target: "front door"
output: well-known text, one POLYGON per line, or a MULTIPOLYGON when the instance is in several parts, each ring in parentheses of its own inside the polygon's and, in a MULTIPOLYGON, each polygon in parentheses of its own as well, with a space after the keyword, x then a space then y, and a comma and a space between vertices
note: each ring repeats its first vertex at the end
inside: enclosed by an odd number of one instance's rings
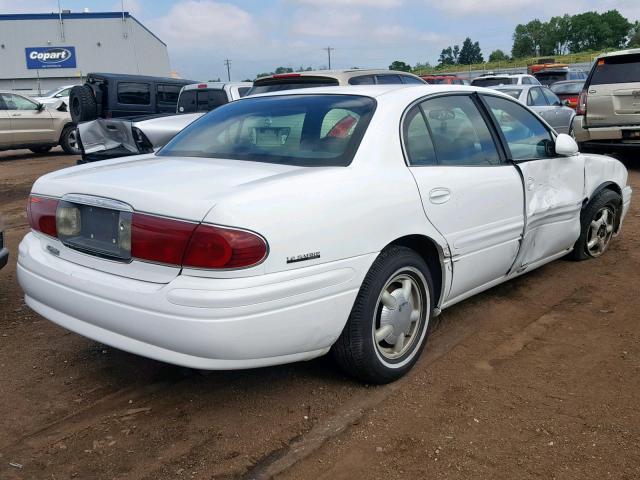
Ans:
POLYGON ((56 143, 58 139, 54 139, 54 129, 53 120, 50 112, 45 109, 39 109, 37 103, 23 96, 11 93, 2 93, 1 95, 7 108, 7 112, 11 121, 11 127, 15 144, 56 143))
POLYGON ((409 166, 418 186, 426 215, 447 241, 451 253, 453 268, 452 283, 445 301, 449 301, 506 276, 517 257, 524 224, 523 211, 523 190, 519 173, 513 165, 504 163, 498 147, 496 132, 492 132, 480 111, 474 94, 440 96, 426 100, 408 111, 403 122, 403 138, 409 166))
POLYGON ((558 157, 553 149, 554 137, 544 124, 518 103, 501 97, 482 94, 485 100, 503 134, 510 158, 521 172, 525 196, 525 232, 520 253, 513 266, 512 271, 521 271, 532 265, 568 251, 579 237, 580 231, 580 213, 584 196, 584 158, 581 154, 568 157, 558 157))

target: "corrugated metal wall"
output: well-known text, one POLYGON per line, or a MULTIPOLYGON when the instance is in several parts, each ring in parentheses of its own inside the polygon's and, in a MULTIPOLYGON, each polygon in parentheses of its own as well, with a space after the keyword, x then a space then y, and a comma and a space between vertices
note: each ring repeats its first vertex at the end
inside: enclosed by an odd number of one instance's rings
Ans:
POLYGON ((65 84, 80 83, 80 76, 92 72, 103 72, 166 76, 170 76, 170 66, 166 45, 132 17, 126 14, 124 21, 121 13, 111 13, 63 14, 63 36, 58 16, 44 15, 39 16, 31 15, 0 16, 0 89, 37 90, 39 86, 43 91, 65 84), (26 68, 25 47, 74 46, 76 54, 76 68, 52 68, 32 70, 26 68))

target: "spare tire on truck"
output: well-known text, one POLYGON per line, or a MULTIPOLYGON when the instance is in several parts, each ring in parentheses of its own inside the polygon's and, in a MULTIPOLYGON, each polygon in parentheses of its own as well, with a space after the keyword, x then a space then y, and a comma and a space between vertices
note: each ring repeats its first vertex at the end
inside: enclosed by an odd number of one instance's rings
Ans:
POLYGON ((93 91, 89 85, 80 85, 72 87, 69 97, 69 108, 72 120, 76 124, 80 122, 95 120, 97 116, 97 103, 93 91))

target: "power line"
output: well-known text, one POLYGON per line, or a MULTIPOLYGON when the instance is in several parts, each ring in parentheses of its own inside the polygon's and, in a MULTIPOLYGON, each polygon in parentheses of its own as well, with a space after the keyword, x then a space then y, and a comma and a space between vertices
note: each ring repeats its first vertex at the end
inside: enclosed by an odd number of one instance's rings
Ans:
POLYGON ((224 63, 227 68, 228 77, 228 81, 232 80, 231 79, 230 74, 230 70, 231 60, 229 59, 225 59, 224 63))
POLYGON ((328 69, 331 69, 331 51, 335 50, 336 49, 329 46, 325 48, 322 49, 325 50, 326 50, 328 55, 328 69))

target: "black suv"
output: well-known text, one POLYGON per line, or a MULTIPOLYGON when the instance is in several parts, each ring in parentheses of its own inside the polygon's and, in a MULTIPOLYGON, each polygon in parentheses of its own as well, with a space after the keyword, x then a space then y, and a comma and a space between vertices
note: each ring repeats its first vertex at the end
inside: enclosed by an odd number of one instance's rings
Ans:
POLYGON ((71 116, 74 123, 89 121, 98 118, 111 118, 162 113, 175 113, 179 92, 183 86, 198 82, 191 80, 147 76, 104 73, 90 73, 83 85, 73 87, 70 92, 69 103, 71 116))

